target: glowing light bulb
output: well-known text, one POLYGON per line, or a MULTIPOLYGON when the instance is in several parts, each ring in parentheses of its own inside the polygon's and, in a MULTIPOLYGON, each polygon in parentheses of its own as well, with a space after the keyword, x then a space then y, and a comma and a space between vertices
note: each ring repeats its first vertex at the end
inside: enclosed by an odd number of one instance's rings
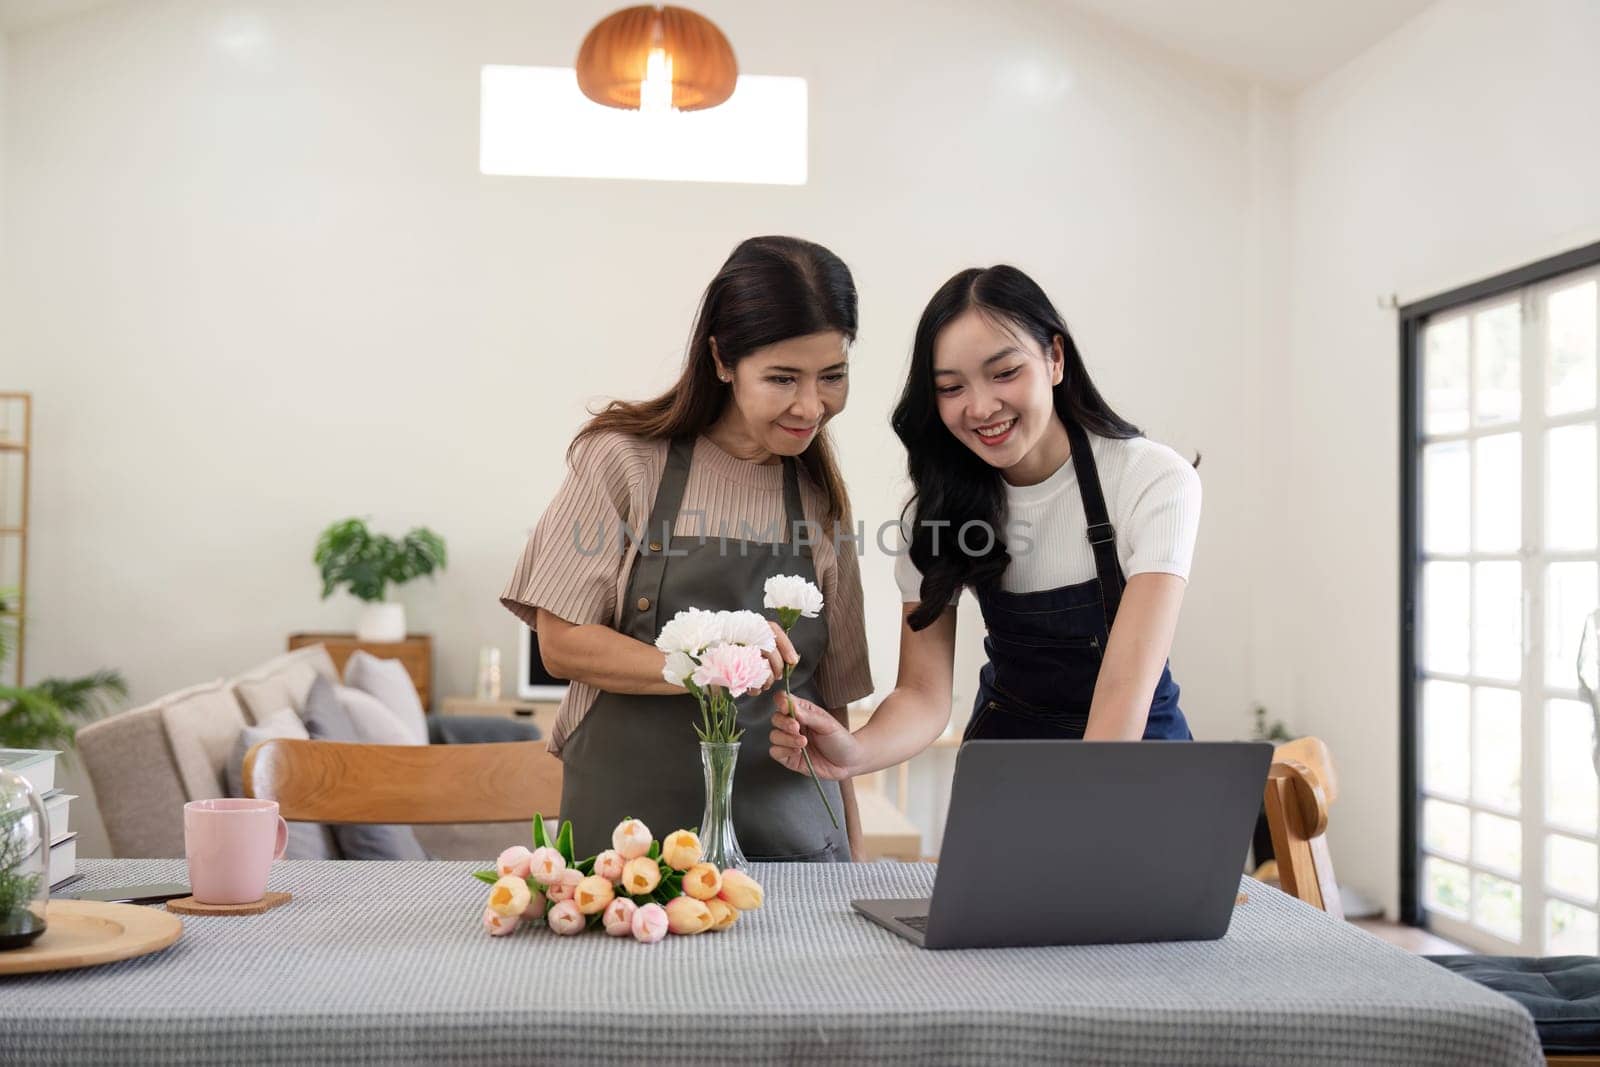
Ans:
POLYGON ((669 113, 672 109, 673 84, 672 79, 672 60, 661 47, 651 49, 647 58, 645 79, 640 83, 640 111, 647 113, 669 113))

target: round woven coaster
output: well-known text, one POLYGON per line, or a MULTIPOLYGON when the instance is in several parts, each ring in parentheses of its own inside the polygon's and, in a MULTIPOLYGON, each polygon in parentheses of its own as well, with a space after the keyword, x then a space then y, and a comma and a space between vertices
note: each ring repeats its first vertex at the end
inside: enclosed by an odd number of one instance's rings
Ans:
POLYGON ((259 914, 289 902, 292 898, 292 894, 285 892, 272 892, 268 891, 260 900, 242 904, 215 905, 198 902, 192 896, 173 899, 166 902, 167 911, 191 915, 248 915, 259 914))

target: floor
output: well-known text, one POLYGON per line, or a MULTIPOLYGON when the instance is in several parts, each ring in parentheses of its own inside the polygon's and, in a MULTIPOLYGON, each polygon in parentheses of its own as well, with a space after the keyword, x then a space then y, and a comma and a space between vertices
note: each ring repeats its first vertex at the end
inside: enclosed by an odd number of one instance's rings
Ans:
POLYGON ((1379 919, 1352 920, 1353 924, 1382 939, 1407 951, 1421 955, 1454 955, 1471 953, 1471 949, 1439 937, 1423 929, 1404 925, 1392 921, 1379 919))

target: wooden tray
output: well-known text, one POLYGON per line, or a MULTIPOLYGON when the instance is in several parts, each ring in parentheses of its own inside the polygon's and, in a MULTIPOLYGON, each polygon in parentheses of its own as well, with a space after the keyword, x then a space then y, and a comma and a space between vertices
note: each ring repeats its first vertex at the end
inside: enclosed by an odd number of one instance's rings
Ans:
POLYGON ((0 976, 79 968, 130 958, 164 949, 177 940, 182 931, 182 921, 160 909, 133 905, 74 900, 51 900, 46 907, 48 927, 44 934, 26 948, 0 952, 0 976))

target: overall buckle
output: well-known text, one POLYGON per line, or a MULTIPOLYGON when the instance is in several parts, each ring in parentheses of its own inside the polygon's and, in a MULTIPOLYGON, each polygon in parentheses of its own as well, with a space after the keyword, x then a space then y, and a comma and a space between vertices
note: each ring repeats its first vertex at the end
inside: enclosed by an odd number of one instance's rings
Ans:
POLYGON ((1089 542, 1093 545, 1097 545, 1114 542, 1115 538, 1115 527, 1109 523, 1098 523, 1089 525, 1087 532, 1089 542), (1103 535, 1099 535, 1096 531, 1103 531, 1103 535))

